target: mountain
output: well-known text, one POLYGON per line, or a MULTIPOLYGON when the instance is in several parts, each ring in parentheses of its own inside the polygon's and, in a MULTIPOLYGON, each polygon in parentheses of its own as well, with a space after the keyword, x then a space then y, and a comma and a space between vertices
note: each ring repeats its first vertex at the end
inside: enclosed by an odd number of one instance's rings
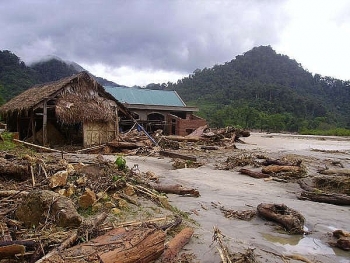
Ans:
POLYGON ((236 125, 252 129, 300 131, 310 129, 326 129, 339 127, 350 128, 350 82, 322 76, 318 74, 313 75, 302 67, 299 63, 285 55, 278 54, 269 46, 259 46, 222 65, 216 65, 211 68, 197 69, 190 75, 174 83, 151 85, 156 89, 176 90, 183 99, 190 105, 198 105, 200 109, 200 115, 208 120, 211 125, 222 127, 232 125, 236 125))
POLYGON ((32 86, 36 83, 36 74, 34 70, 26 66, 24 62, 23 62, 14 54, 7 50, 3 50, 5 51, 0 51, 0 95, 5 101, 20 93, 24 90, 32 86))
MULTIPOLYGON (((58 80, 65 77, 70 76, 82 71, 87 71, 78 64, 74 62, 65 61, 55 56, 49 56, 28 66, 14 54, 7 50, 5 50, 0 52, 0 96, 6 101, 17 95, 27 89, 37 84, 58 80)), ((120 86, 120 85, 100 77, 92 76, 103 86, 120 86)))
MULTIPOLYGON (((284 131, 301 132, 315 129, 324 130, 336 128, 350 128, 350 82, 316 74, 312 74, 303 68, 301 64, 285 55, 278 54, 269 46, 260 46, 248 51, 221 65, 215 65, 210 68, 198 69, 188 76, 174 83, 150 84, 146 88, 155 89, 176 90, 185 102, 189 105, 198 106, 200 110, 199 115, 207 119, 211 127, 239 126, 249 129, 257 129, 273 131, 284 131)), ((50 57, 43 61, 33 64, 29 67, 14 54, 6 50, 0 52, 0 96, 7 100, 34 85, 43 82, 56 80, 76 73, 84 69, 76 63, 62 60, 56 57, 50 57)), ((119 86, 118 84, 96 77, 97 82, 105 86, 119 86)))

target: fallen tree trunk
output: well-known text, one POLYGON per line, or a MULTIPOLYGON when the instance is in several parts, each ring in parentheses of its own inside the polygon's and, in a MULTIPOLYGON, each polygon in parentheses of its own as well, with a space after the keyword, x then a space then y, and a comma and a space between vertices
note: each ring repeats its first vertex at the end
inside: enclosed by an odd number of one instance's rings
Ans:
POLYGON ((293 166, 287 165, 283 166, 277 165, 269 165, 269 166, 262 168, 262 172, 268 174, 276 173, 285 172, 299 173, 303 171, 302 170, 301 167, 297 166, 293 166))
POLYGON ((187 227, 188 228, 185 228, 170 241, 167 245, 167 247, 161 258, 161 262, 175 262, 177 254, 181 251, 181 250, 190 240, 194 232, 195 231, 191 228, 187 227))
POLYGON ((350 169, 347 169, 343 168, 341 169, 328 169, 317 171, 321 174, 328 175, 335 175, 350 176, 350 169))
POLYGON ((290 208, 283 204, 266 204, 262 203, 257 206, 258 215, 262 217, 276 222, 282 225, 289 233, 294 234, 304 234, 304 224, 305 220, 303 216, 297 211, 290 208))
POLYGON ((149 228, 141 227, 128 229, 123 227, 115 229, 86 243, 78 245, 63 251, 59 254, 58 254, 39 262, 46 263, 55 262, 86 263, 90 262, 113 263, 128 263, 141 262, 146 263, 154 261, 160 257, 164 250, 165 239, 166 235, 164 231, 153 228, 149 228))
POLYGON ((153 184, 151 185, 150 185, 153 189, 159 192, 176 194, 181 195, 188 195, 190 196, 199 197, 200 195, 197 189, 188 189, 181 187, 183 186, 178 184, 174 185, 161 185, 153 184))
POLYGON ((331 193, 325 193, 317 191, 305 191, 303 192, 302 192, 298 198, 298 199, 303 200, 309 200, 324 203, 339 205, 350 205, 350 195, 331 193))
POLYGON ((239 170, 240 173, 250 176, 254 178, 266 178, 271 177, 268 174, 259 172, 253 171, 246 169, 243 168, 239 170))

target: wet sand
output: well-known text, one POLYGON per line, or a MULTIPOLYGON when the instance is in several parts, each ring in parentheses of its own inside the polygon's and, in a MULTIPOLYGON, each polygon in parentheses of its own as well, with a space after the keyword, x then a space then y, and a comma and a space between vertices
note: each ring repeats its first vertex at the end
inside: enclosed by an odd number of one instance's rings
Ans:
MULTIPOLYGON (((190 214, 190 218, 198 223, 195 227, 195 234, 190 243, 184 248, 189 252, 194 252, 199 262, 221 262, 215 243, 212 243, 213 227, 217 226, 225 237, 225 241, 231 252, 243 252, 248 248, 255 248, 255 253, 259 262, 284 262, 281 257, 275 255, 284 255, 299 254, 314 262, 332 262, 350 263, 350 252, 346 252, 328 245, 332 231, 336 229, 350 230, 350 207, 298 200, 297 195, 302 191, 297 183, 284 183, 252 178, 234 171, 217 170, 214 165, 231 155, 238 152, 259 153, 275 158, 291 155, 302 159, 308 170, 310 176, 317 174, 317 169, 332 161, 340 161, 346 168, 350 168, 350 138, 325 137, 317 136, 301 136, 278 134, 263 134, 255 133, 248 137, 243 139, 247 144, 237 144, 238 150, 224 150, 205 152, 194 148, 191 153, 195 155, 206 164, 198 168, 173 169, 171 158, 165 158, 131 156, 127 157, 127 162, 130 167, 137 163, 141 172, 154 171, 159 177, 161 182, 165 184, 179 183, 186 187, 199 189, 201 196, 197 198, 191 197, 185 197, 169 194, 168 197, 172 205, 190 214), (300 212, 306 219, 306 229, 311 233, 307 235, 288 235, 278 230, 275 224, 257 217, 249 221, 225 218, 222 212, 212 204, 218 205, 231 210, 255 210, 260 203, 274 203, 283 204, 300 212)), ((294 259, 288 262, 301 262, 294 259)))

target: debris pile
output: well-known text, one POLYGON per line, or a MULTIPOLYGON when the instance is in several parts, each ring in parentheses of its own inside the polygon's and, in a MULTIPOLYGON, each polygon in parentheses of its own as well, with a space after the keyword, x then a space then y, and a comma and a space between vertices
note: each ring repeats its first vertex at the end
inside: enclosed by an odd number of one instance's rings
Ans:
POLYGON ((182 248, 189 240, 193 233, 193 228, 185 226, 185 234, 180 230, 184 225, 179 214, 175 213, 176 209, 171 206, 163 193, 171 193, 186 196, 199 197, 199 192, 195 189, 188 189, 180 185, 161 185, 153 172, 141 173, 136 167, 128 168, 122 156, 117 156, 115 162, 106 161, 101 155, 94 157, 86 156, 81 158, 66 153, 63 160, 59 154, 40 154, 22 155, 2 152, 0 158, 0 175, 0 196, 1 200, 0 213, 0 226, 3 233, 0 237, 0 259, 10 259, 15 262, 150 262, 162 257, 164 262, 173 262, 182 248), (175 233, 180 231, 179 236, 166 248, 165 244, 170 237, 166 234, 168 228, 173 228, 175 233), (155 203, 159 210, 156 217, 152 217, 152 209, 140 208, 148 202, 155 203), (141 209, 147 216, 137 215, 141 209), (134 217, 140 221, 132 220, 134 217))

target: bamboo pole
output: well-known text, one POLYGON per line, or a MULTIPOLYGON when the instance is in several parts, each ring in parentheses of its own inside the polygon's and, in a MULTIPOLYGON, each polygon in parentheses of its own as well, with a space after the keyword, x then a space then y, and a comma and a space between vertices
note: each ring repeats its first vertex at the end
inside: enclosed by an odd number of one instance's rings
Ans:
POLYGON ((30 143, 16 139, 13 139, 13 141, 29 146, 40 149, 50 151, 50 152, 65 153, 65 154, 68 152, 61 151, 54 149, 38 145, 30 143))

